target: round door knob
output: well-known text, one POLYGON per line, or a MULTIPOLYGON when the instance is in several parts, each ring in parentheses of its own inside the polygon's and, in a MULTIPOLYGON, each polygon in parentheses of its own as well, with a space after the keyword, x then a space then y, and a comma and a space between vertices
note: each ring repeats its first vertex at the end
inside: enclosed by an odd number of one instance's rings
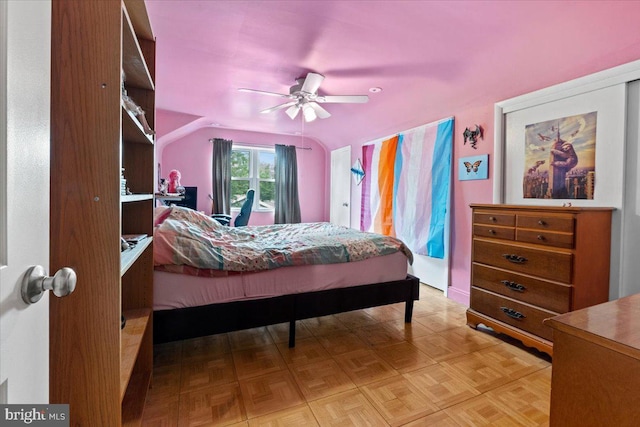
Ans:
POLYGON ((43 266, 33 266, 26 272, 22 282, 21 294, 24 301, 28 304, 32 304, 40 300, 46 290, 51 290, 58 297, 62 297, 68 295, 74 291, 77 281, 77 276, 74 270, 68 267, 64 267, 57 271, 53 277, 46 276, 43 266))

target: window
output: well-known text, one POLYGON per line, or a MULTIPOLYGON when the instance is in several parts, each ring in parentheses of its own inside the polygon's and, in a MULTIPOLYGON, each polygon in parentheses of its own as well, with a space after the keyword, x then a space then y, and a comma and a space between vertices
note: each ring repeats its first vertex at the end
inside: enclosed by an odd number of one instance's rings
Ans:
POLYGON ((255 190, 254 202, 252 210, 257 211, 265 211, 274 210, 275 188, 275 150, 271 149, 262 149, 243 147, 237 147, 232 149, 231 160, 231 172, 232 176, 231 189, 231 208, 241 208, 245 200, 247 190, 251 188, 255 190))

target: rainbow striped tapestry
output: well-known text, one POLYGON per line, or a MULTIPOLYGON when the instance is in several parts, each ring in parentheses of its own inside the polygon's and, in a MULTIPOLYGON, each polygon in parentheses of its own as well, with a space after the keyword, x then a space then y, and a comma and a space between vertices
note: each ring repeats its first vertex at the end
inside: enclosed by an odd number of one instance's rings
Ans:
POLYGON ((445 226, 450 195, 451 165, 454 119, 450 118, 434 123, 425 125, 372 144, 363 146, 363 165, 365 176, 362 185, 361 214, 360 230, 374 232, 399 238, 416 254, 426 255, 436 258, 445 258, 445 226))

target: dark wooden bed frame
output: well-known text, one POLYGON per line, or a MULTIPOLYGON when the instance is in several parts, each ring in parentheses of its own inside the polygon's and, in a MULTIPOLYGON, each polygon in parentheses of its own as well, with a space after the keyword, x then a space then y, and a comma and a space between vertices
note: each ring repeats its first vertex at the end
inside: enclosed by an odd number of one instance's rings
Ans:
POLYGON ((389 304, 405 302, 405 322, 410 324, 413 310, 413 301, 419 299, 419 279, 409 274, 405 279, 401 280, 320 291, 286 295, 260 299, 245 300, 179 309, 154 311, 154 344, 192 338, 233 331, 289 322, 289 347, 295 347, 295 321, 299 320, 389 304))

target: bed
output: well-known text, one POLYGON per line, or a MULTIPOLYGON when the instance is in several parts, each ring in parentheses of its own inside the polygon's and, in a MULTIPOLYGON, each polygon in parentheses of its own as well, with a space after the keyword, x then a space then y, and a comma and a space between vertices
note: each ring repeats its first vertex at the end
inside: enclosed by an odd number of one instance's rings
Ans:
POLYGON ((412 262, 412 254, 401 241, 390 237, 360 232, 326 223, 296 224, 234 228, 221 225, 204 214, 180 207, 156 209, 154 240, 154 343, 161 343, 281 323, 289 323, 289 347, 295 346, 295 321, 393 303, 405 303, 405 322, 411 322, 413 302, 419 298, 419 279, 407 274, 407 261, 412 262))

